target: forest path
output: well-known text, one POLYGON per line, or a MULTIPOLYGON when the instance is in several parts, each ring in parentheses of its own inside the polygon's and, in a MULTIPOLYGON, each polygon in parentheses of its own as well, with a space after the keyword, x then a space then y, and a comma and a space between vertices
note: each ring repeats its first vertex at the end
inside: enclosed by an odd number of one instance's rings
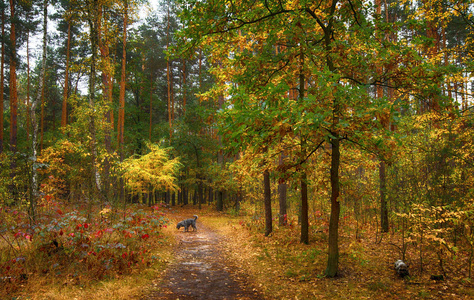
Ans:
MULTIPOLYGON (((233 266, 222 254, 221 250, 223 237, 202 223, 198 217, 197 224, 197 231, 182 232, 184 229, 176 230, 176 238, 178 242, 174 251, 175 259, 168 267, 160 281, 157 285, 158 289, 147 295, 141 299, 152 300, 177 299, 181 300, 186 299, 208 299, 223 300, 240 299, 244 300, 263 299, 252 287, 236 266, 233 266)), ((176 228, 176 222, 171 225, 176 228)), ((191 217, 191 216, 181 218, 183 219, 191 217)))

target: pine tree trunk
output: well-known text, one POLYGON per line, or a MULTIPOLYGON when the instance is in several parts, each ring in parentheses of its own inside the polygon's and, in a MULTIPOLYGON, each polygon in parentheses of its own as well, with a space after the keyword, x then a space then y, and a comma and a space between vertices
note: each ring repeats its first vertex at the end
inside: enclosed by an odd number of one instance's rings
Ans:
MULTIPOLYGON (((5 51, 5 46, 4 39, 2 38, 1 41, 1 45, 2 49, 1 49, 0 72, 0 153, 3 153, 4 147, 3 143, 4 135, 3 130, 4 132, 4 125, 3 127, 4 119, 4 115, 3 117, 4 111, 4 73, 5 51)), ((2 37, 3 37, 5 37, 5 9, 3 5, 2 4, 1 17, 1 27, 2 37)))
MULTIPOLYGON (((10 16, 11 20, 11 25, 10 42, 11 48, 10 71, 10 150, 12 153, 16 153, 17 147, 17 115, 18 107, 17 90, 17 86, 16 63, 17 59, 16 55, 17 51, 16 46, 16 25, 14 20, 15 18, 15 0, 10 0, 10 8, 11 12, 10 16)), ((12 176, 14 176, 14 170, 16 167, 16 160, 13 156, 11 164, 12 176)))
POLYGON ((70 52, 71 30, 71 23, 69 19, 68 22, 68 36, 67 41, 66 58, 65 75, 65 79, 63 95, 62 109, 61 120, 61 126, 64 127, 67 125, 67 104, 69 85, 69 72, 70 52))
POLYGON ((128 10, 128 4, 125 0, 125 6, 123 30, 123 50, 122 57, 121 78, 120 85, 119 108, 119 142, 118 140, 120 155, 120 160, 123 161, 124 157, 123 149, 124 139, 124 117, 125 95, 126 71, 126 44, 127 32, 128 10))
POLYGON ((31 103, 30 102, 30 63, 29 56, 30 58, 29 47, 29 29, 27 32, 27 37, 26 44, 27 44, 26 48, 27 68, 27 87, 26 85, 27 95, 26 99, 27 103, 27 115, 28 113, 27 120, 27 140, 28 142, 30 137, 31 131, 30 132, 31 127, 31 119, 29 115, 30 107, 31 103))
MULTIPOLYGON (((129 2, 125 1, 124 13, 123 36, 123 45, 122 61, 121 74, 120 89, 119 102, 118 131, 118 150, 120 154, 120 161, 122 162, 124 159, 124 148, 123 150, 124 142, 124 135, 125 99, 125 92, 126 70, 126 43, 127 33, 128 11, 128 3, 129 2)), ((124 182, 122 176, 119 181, 120 189, 119 196, 120 200, 125 204, 125 199, 124 182)))
POLYGON ((150 89, 149 112, 149 140, 151 143, 152 139, 152 119, 153 113, 152 115, 153 109, 153 79, 151 74, 150 76, 150 89))
POLYGON ((45 66, 47 53, 46 55, 47 47, 46 48, 47 40, 47 13, 48 1, 44 0, 43 12, 44 16, 43 21, 43 66, 44 70, 42 70, 43 73, 41 79, 40 77, 41 83, 40 82, 41 98, 41 127, 40 148, 40 154, 43 149, 44 145, 44 118, 45 96, 46 70, 45 66))
MULTIPOLYGON (((167 82, 168 102, 168 111, 169 131, 169 135, 170 141, 171 143, 172 133, 172 115, 173 107, 172 109, 171 90, 170 69, 170 62, 168 57, 167 62, 167 82)), ((167 43, 166 48, 168 51, 169 45, 169 31, 170 27, 169 12, 169 3, 168 1, 167 20, 167 33, 166 31, 167 39, 167 43)))
POLYGON ((186 100, 187 102, 186 95, 186 61, 183 57, 182 63, 183 63, 182 69, 183 75, 182 94, 183 92, 183 114, 185 114, 186 110, 186 100))

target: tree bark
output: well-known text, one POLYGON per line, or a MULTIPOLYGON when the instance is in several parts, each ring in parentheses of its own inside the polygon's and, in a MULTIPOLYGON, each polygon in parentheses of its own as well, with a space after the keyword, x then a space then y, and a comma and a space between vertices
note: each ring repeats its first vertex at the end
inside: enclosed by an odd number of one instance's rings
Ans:
MULTIPOLYGON (((16 35, 15 12, 15 0, 10 0, 10 8, 11 12, 10 16, 11 20, 11 29, 10 38, 11 48, 10 71, 10 150, 12 153, 16 153, 17 147, 17 113, 18 109, 17 88, 17 81, 16 66, 17 62, 16 35)), ((16 160, 14 156, 11 163, 12 175, 14 177, 14 170, 16 167, 16 160)))
MULTIPOLYGON (((301 178, 301 233, 300 242, 305 244, 309 244, 309 229, 308 206, 307 179, 305 163, 302 163, 301 167, 302 171, 301 178)), ((299 87, 299 96, 298 94, 299 101, 304 101, 305 87, 304 62, 304 55, 303 48, 304 47, 300 46, 300 54, 299 87)), ((300 136, 301 141, 300 145, 301 149, 301 157, 303 161, 306 156, 306 150, 307 146, 306 141, 304 136, 300 136)))
MULTIPOLYGON (((172 133, 172 115, 173 107, 172 109, 171 90, 170 67, 170 62, 168 57, 167 60, 167 83, 168 103, 168 111, 169 131, 169 138, 171 143, 172 133)), ((167 31, 166 33, 167 37, 167 41, 166 50, 168 50, 169 46, 169 32, 170 28, 169 11, 169 3, 168 1, 167 20, 167 31)))
MULTIPOLYGON (((3 130, 4 132, 4 125, 3 127, 4 119, 4 115, 3 117, 4 111, 4 75, 5 50, 5 46, 4 39, 2 38, 1 41, 1 45, 2 49, 1 49, 0 72, 0 153, 3 153, 4 147, 3 143, 4 135, 3 130)), ((2 37, 3 37, 5 37, 5 9, 3 5, 2 4, 1 17, 1 27, 2 37)))
POLYGON ((386 179, 385 166, 385 162, 381 160, 379 164, 379 169, 380 191, 381 213, 381 228, 383 232, 388 232, 389 230, 388 210, 387 206, 386 195, 386 179))
POLYGON ((128 4, 125 0, 124 14, 123 35, 122 47, 123 49, 122 57, 121 76, 120 86, 119 107, 119 133, 118 142, 120 154, 120 161, 123 161, 124 157, 123 149, 124 139, 124 117, 125 95, 126 71, 126 44, 127 32, 128 10, 128 4))
POLYGON ((307 182, 307 178, 306 173, 307 172, 303 171, 301 181, 301 233, 300 242, 306 244, 310 243, 309 242, 309 228, 308 207, 308 203, 307 182))
POLYGON ((149 94, 150 98, 149 103, 149 139, 150 143, 152 139, 152 119, 153 113, 152 115, 153 109, 153 77, 154 76, 150 75, 150 90, 149 94))
POLYGON ((270 176, 269 171, 270 170, 266 169, 263 174, 264 178, 263 182, 264 184, 264 196, 265 218, 265 236, 269 236, 271 234, 272 230, 272 218, 271 199, 271 195, 270 176))
MULTIPOLYGON (((379 168, 380 191, 379 192, 380 196, 381 216, 381 227, 383 232, 388 232, 388 213, 386 199, 385 189, 386 185, 385 166, 384 160, 380 159, 379 168)), ((382 114, 379 118, 381 123, 384 128, 388 128, 388 116, 382 114)), ((381 85, 377 85, 376 90, 376 97, 381 98, 385 95, 381 85)), ((375 2, 377 15, 381 16, 381 0, 376 0, 375 2)), ((383 72, 382 66, 377 66, 376 68, 377 76, 381 77, 383 72)), ((379 39, 383 39, 384 37, 378 36, 379 39)))
POLYGON ((183 57, 182 63, 183 63, 182 69, 183 75, 182 94, 183 92, 183 114, 185 114, 186 110, 186 104, 187 100, 186 95, 186 61, 183 57))
MULTIPOLYGON (((278 184, 279 202, 279 226, 283 226, 287 225, 287 186, 286 182, 282 182, 278 184)), ((280 166, 281 164, 282 166, 285 155, 283 152, 280 157, 280 166)))
POLYGON ((70 51, 71 29, 71 22, 72 21, 68 20, 68 36, 67 41, 66 58, 65 75, 65 79, 63 95, 62 109, 61 120, 61 126, 64 127, 67 125, 67 104, 69 85, 69 73, 70 51))
POLYGON ((331 139, 332 150, 331 157, 331 168, 330 172, 331 190, 331 207, 328 242, 329 245, 328 250, 328 257, 327 268, 325 273, 327 277, 336 277, 338 270, 338 261, 339 257, 338 244, 338 230, 340 210, 339 193, 340 193, 339 186, 339 175, 340 153, 340 139, 337 137, 331 139))
POLYGON ((89 120, 89 131, 91 135, 91 139, 89 145, 91 153, 91 175, 90 173, 91 178, 89 195, 90 199, 90 211, 92 208, 92 201, 95 197, 100 186, 99 177, 96 166, 97 155, 96 140, 96 133, 94 109, 95 103, 96 77, 97 52, 98 46, 98 32, 99 22, 100 6, 98 0, 88 0, 88 21, 90 29, 90 33, 91 51, 92 53, 90 66, 89 89, 89 105, 90 113, 89 120))
POLYGON ((30 64, 29 55, 30 57, 29 48, 29 41, 30 33, 28 29, 27 32, 27 37, 26 44, 27 44, 26 48, 27 68, 27 87, 26 85, 27 94, 26 98, 27 104, 27 112, 28 116, 27 117, 27 141, 29 141, 30 135, 31 123, 31 119, 29 115, 30 107, 31 103, 30 102, 30 86, 31 88, 30 81, 30 64))
POLYGON ((46 70, 45 64, 46 60, 47 53, 46 55, 47 47, 46 48, 47 40, 47 13, 48 1, 44 0, 43 13, 43 67, 41 81, 40 85, 41 95, 41 120, 40 153, 43 149, 44 145, 44 118, 45 96, 46 70))

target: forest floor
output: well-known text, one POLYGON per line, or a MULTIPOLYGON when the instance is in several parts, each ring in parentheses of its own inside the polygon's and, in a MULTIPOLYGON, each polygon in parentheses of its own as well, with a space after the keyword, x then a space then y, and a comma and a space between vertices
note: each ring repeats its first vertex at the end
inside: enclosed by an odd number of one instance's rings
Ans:
MULTIPOLYGON (((174 299, 249 299, 263 299, 249 283, 247 279, 235 265, 223 256, 221 250, 223 237, 218 234, 213 230, 199 222, 197 231, 192 231, 184 232, 182 229, 176 232, 176 238, 177 244, 173 250, 174 260, 168 267, 161 278, 155 282, 155 289, 148 294, 143 296, 142 299, 157 300, 174 299)), ((185 216, 173 215, 174 220, 186 219, 191 217, 190 213, 195 214, 200 212, 190 212, 185 216)), ((172 228, 176 228, 173 224, 172 228)))
POLYGON ((151 289, 140 298, 145 300, 160 299, 474 299, 474 287, 470 281, 455 274, 442 281, 430 280, 430 274, 436 271, 432 265, 427 265, 423 273, 417 274, 414 262, 411 267, 412 277, 404 279, 398 277, 393 267, 393 262, 398 258, 398 253, 389 237, 379 243, 369 234, 366 239, 356 240, 348 236, 347 231, 341 230, 340 237, 340 273, 338 277, 330 279, 323 276, 326 260, 327 243, 324 233, 314 233, 309 245, 300 244, 298 226, 275 227, 271 237, 264 237, 259 226, 263 221, 253 222, 250 216, 232 216, 215 212, 210 206, 200 210, 190 207, 174 209, 169 215, 177 242, 173 252, 174 259, 160 278, 156 279, 151 289), (198 232, 186 232, 176 230, 176 223, 195 214, 200 216, 197 221, 198 232))
MULTIPOLYGON (((213 206, 203 205, 202 209, 189 205, 184 207, 163 208, 162 214, 169 220, 168 226, 163 226, 156 238, 149 238, 149 251, 157 258, 155 262, 125 274, 117 274, 100 279, 85 275, 77 276, 73 282, 66 275, 56 276, 51 273, 32 275, 16 291, 5 298, 0 292, 0 299, 23 299, 86 300, 109 299, 118 300, 139 299, 143 300, 190 299, 260 299, 264 300, 285 299, 474 299, 474 286, 467 274, 468 254, 459 252, 454 259, 450 258, 445 265, 446 277, 439 281, 431 280, 430 275, 440 275, 436 254, 427 251, 423 252, 423 263, 420 268, 419 251, 415 246, 409 246, 406 253, 411 276, 403 279, 396 274, 393 264, 400 256, 400 235, 395 231, 382 237, 375 227, 368 224, 358 224, 349 216, 341 216, 339 236, 339 275, 335 278, 324 278, 324 272, 327 260, 327 222, 321 219, 312 218, 309 245, 300 243, 300 227, 295 219, 288 219, 288 226, 278 226, 275 220, 272 235, 264 237, 264 221, 252 205, 232 214, 216 212, 213 206), (198 215, 196 232, 184 232, 175 228, 178 221, 198 215)), ((75 267, 84 265, 79 262, 75 267)))

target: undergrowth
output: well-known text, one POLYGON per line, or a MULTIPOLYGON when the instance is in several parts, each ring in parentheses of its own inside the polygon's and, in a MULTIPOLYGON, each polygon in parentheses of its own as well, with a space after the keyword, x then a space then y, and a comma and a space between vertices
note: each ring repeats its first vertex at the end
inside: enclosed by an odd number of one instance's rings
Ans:
POLYGON ((71 209, 59 202, 49 201, 33 223, 22 209, 0 208, 0 295, 13 295, 24 292, 39 282, 43 285, 76 286, 84 288, 100 281, 106 281, 141 272, 162 260, 159 250, 166 241, 163 230, 170 222, 160 206, 149 207, 132 205, 125 209, 118 209, 108 205, 103 206, 71 209))

